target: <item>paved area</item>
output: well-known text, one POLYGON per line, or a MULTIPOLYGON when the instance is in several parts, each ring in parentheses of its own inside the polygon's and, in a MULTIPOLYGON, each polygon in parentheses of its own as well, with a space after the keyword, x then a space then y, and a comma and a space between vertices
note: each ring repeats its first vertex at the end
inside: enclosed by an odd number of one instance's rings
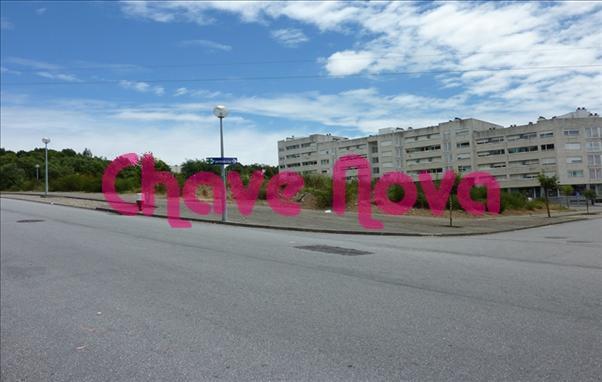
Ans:
POLYGON ((559 381, 596 381, 602 374, 602 238, 602 220, 595 219, 509 233, 466 237, 386 237, 279 231, 196 223, 188 230, 171 230, 164 220, 117 215, 1 198, 1 379, 8 381, 87 381, 314 380, 559 381), (370 252, 356 257, 330 252, 370 252))
MULTIPOLYGON (((410 235, 457 235, 491 233, 521 229, 578 220, 593 217, 583 215, 583 211, 554 212, 552 218, 548 218, 545 214, 539 213, 511 216, 500 215, 496 216, 487 215, 479 218, 464 217, 457 211, 453 227, 449 227, 448 215, 441 217, 406 215, 402 216, 394 216, 379 214, 377 208, 373 209, 376 218, 384 223, 384 230, 366 230, 358 222, 357 213, 348 211, 344 216, 317 210, 303 210, 299 216, 287 217, 274 213, 270 207, 264 204, 257 204, 252 215, 247 217, 240 215, 235 204, 230 204, 228 209, 229 213, 229 221, 238 224, 290 229, 312 230, 330 232, 391 234, 410 235)), ((41 198, 36 194, 12 194, 2 193, 3 198, 17 198, 96 209, 113 210, 105 201, 102 194, 68 193, 56 193, 47 198, 41 198)), ((219 221, 222 216, 213 214, 202 216, 189 211, 182 200, 180 207, 182 218, 210 221, 219 221)), ((155 214, 159 216, 166 216, 166 204, 164 198, 157 198, 155 214)), ((135 201, 135 195, 125 195, 124 200, 135 201)), ((602 208, 594 207, 591 212, 602 213, 602 208)))

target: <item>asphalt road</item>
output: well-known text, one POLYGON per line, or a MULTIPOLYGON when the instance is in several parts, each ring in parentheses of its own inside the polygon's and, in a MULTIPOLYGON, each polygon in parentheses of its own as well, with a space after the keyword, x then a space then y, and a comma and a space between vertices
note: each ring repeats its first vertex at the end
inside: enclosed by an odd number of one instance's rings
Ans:
POLYGON ((254 380, 522 380, 599 380, 602 373, 602 220, 598 219, 515 232, 483 236, 444 238, 372 237, 277 231, 194 223, 191 229, 173 230, 161 219, 121 216, 80 209, 1 199, 1 376, 3 381, 143 381, 254 380), (352 256, 296 248, 310 245, 333 246, 371 253, 352 256))

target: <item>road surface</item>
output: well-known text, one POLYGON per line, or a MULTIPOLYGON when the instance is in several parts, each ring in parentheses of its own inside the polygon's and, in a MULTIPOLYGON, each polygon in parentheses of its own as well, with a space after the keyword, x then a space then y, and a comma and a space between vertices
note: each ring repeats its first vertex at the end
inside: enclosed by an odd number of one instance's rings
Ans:
POLYGON ((172 230, 163 219, 129 217, 65 207, 1 199, 1 376, 3 381, 109 381, 288 380, 476 380, 598 380, 602 372, 602 220, 597 219, 509 233, 455 238, 372 237, 277 231, 194 223, 192 229, 172 230))

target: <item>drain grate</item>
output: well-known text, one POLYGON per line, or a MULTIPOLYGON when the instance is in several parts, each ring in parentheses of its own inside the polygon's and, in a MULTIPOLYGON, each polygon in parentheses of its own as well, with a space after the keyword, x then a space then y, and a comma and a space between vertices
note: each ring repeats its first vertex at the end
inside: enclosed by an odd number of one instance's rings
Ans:
POLYGON ((18 220, 17 223, 31 223, 44 222, 44 220, 40 219, 24 219, 22 220, 18 220))
POLYGON ((335 254, 346 256, 353 256, 373 254, 371 252, 334 246, 322 245, 310 245, 308 246, 296 246, 295 248, 324 253, 335 254))
POLYGON ((563 236, 544 236, 544 238, 549 239, 566 239, 569 237, 563 236))

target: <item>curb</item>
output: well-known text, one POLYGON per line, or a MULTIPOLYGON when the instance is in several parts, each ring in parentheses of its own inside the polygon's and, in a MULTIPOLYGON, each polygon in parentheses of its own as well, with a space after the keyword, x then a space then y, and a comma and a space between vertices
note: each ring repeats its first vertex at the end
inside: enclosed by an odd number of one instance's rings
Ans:
MULTIPOLYGON (((262 224, 253 224, 237 222, 222 222, 218 220, 196 218, 180 217, 181 220, 196 222, 233 226, 247 228, 252 228, 276 230, 319 233, 355 235, 382 236, 415 237, 453 237, 472 236, 487 235, 501 233, 518 231, 586 220, 589 218, 570 215, 571 220, 546 222, 525 227, 513 228, 493 231, 481 232, 455 233, 430 233, 418 232, 414 233, 406 232, 388 232, 370 231, 344 230, 324 229, 304 227, 274 226, 262 224)), ((50 203, 34 200, 5 197, 8 199, 45 204, 57 205, 67 207, 111 213, 117 215, 122 215, 110 208, 102 207, 91 208, 58 203, 50 203)), ((164 219, 168 216, 158 214, 146 215, 139 214, 134 216, 145 216, 164 219)), ((54 196, 59 197, 95 201, 102 201, 97 199, 89 199, 78 197, 54 196)), ((15 195, 36 196, 36 194, 12 193, 1 193, 4 195, 15 195)), ((600 213, 589 214, 592 215, 599 215, 600 213)))
MULTIPOLYGON (((248 228, 253 228, 290 231, 319 233, 357 235, 380 236, 418 237, 454 237, 471 236, 486 235, 523 230, 579 221, 588 220, 584 217, 576 217, 570 220, 564 221, 558 221, 533 225, 527 227, 515 228, 494 231, 484 232, 456 233, 425 233, 417 232, 417 233, 365 231, 347 230, 338 230, 322 229, 303 227, 295 227, 273 226, 261 224, 252 224, 236 222, 224 222, 217 220, 194 218, 186 218, 180 217, 181 220, 214 224, 234 226, 248 228)), ((118 212, 112 209, 103 207, 96 207, 95 210, 120 215, 118 212)), ((139 214, 134 216, 145 216, 164 219, 167 219, 167 216, 158 214, 146 215, 139 214)))

